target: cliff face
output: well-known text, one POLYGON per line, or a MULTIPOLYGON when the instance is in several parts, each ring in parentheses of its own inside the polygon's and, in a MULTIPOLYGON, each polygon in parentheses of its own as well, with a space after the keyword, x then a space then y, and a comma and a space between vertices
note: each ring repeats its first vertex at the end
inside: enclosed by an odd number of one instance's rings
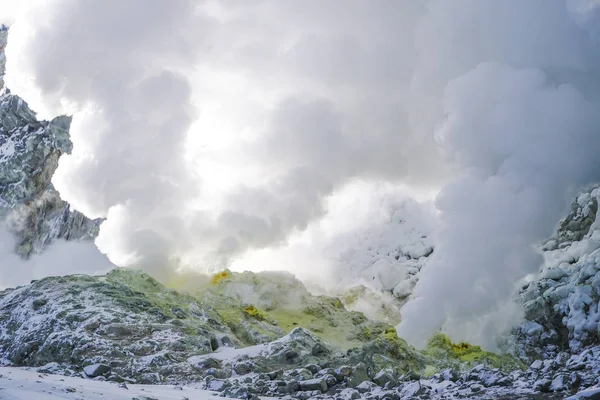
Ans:
MULTIPOLYGON (((71 151, 72 146, 69 136, 70 117, 62 116, 49 121, 38 121, 34 113, 23 100, 3 88, 0 94, 0 218, 4 219, 11 232, 18 238, 17 253, 24 258, 29 258, 32 254, 39 253, 48 245, 57 239, 74 240, 86 240, 95 238, 101 220, 92 221, 77 211, 72 211, 68 203, 62 201, 50 181, 57 167, 60 156, 71 151)), ((2 78, 4 71, 4 50, 8 32, 5 28, 0 28, 0 89, 4 84, 2 78)))

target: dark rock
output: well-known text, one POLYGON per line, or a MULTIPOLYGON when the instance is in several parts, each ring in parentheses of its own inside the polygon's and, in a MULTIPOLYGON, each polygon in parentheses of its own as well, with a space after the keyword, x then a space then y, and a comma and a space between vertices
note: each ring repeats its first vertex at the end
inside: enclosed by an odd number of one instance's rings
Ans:
POLYGON ((396 383, 396 379, 392 370, 390 369, 385 369, 380 371, 373 377, 372 381, 378 385, 382 387, 389 383, 395 384, 396 383))
POLYGON ((236 373, 240 375, 244 375, 249 373, 253 371, 252 364, 251 364, 247 362, 240 362, 235 365, 233 369, 236 373))
POLYGON ((327 347, 320 343, 318 343, 314 345, 311 352, 313 356, 321 356, 330 354, 330 350, 327 347))
POLYGON ((302 391, 319 391, 323 392, 323 393, 327 391, 328 387, 326 379, 324 377, 320 378, 317 378, 311 379, 304 381, 298 382, 300 383, 300 387, 302 391))
POLYGON ((309 370, 313 375, 318 373, 321 369, 318 365, 314 364, 310 364, 306 366, 305 369, 309 370))
POLYGON ((36 310, 36 311, 42 307, 47 304, 47 299, 45 299, 41 298, 43 299, 35 299, 32 304, 34 310, 36 310))
POLYGON ((338 382, 342 382, 346 378, 350 377, 352 375, 353 369, 351 366, 342 366, 334 370, 334 375, 338 381, 338 382))
POLYGON ((364 363, 360 363, 355 367, 354 367, 348 381, 348 387, 355 388, 363 382, 370 380, 367 371, 367 367, 364 363))
POLYGON ((533 387, 534 390, 540 392, 544 393, 549 392, 552 381, 548 379, 541 379, 534 382, 533 387))
POLYGON ((359 393, 364 394, 370 392, 374 389, 375 385, 373 382, 367 381, 363 381, 365 382, 361 382, 358 386, 357 384, 356 389, 359 393))

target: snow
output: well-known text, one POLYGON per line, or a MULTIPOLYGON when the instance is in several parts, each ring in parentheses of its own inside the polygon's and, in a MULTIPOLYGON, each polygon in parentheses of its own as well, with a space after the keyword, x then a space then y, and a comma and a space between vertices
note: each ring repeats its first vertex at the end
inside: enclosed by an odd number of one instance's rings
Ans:
POLYGON ((243 356, 253 357, 257 357, 268 350, 267 344, 258 344, 260 345, 251 346, 243 348, 221 347, 215 351, 206 355, 190 357, 187 361, 191 364, 196 364, 208 358, 210 358, 222 361, 228 361, 233 360, 239 358, 243 356))
POLYGON ((567 400, 590 399, 590 400, 599 398, 600 396, 600 388, 592 388, 584 391, 580 392, 573 396, 569 397, 564 400, 567 400))
POLYGON ((15 152, 15 144, 10 137, 7 141, 0 146, 0 159, 4 160, 12 156, 15 152))
POLYGON ((152 398, 158 400, 202 400, 215 399, 217 394, 211 392, 189 387, 150 385, 136 385, 132 384, 121 388, 118 383, 97 381, 79 378, 42 374, 26 368, 0 367, 0 399, 5 400, 77 400, 130 400, 134 398, 152 398))

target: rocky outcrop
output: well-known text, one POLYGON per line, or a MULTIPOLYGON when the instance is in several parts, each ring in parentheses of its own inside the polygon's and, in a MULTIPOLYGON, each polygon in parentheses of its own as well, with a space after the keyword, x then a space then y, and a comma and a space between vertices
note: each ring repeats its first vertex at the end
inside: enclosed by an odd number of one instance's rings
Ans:
POLYGON ((0 89, 4 88, 4 79, 3 79, 5 72, 5 64, 6 60, 4 51, 7 44, 8 34, 8 29, 3 23, 0 27, 0 89))
POLYGON ((215 310, 188 295, 169 290, 145 274, 117 269, 103 277, 75 276, 46 278, 26 286, 0 293, 0 353, 5 362, 18 365, 43 366, 49 363, 58 363, 66 370, 77 370, 92 364, 108 365, 116 377, 132 377, 139 382, 160 383, 169 376, 181 380, 195 371, 186 360, 191 356, 210 352, 222 346, 239 346, 240 342, 223 321, 215 310))
POLYGON ((545 262, 538 279, 527 284, 520 293, 520 300, 523 304, 526 322, 515 332, 522 351, 529 356, 540 357, 553 357, 562 351, 578 353, 589 346, 600 344, 598 339, 600 315, 598 308, 600 301, 600 228, 596 222, 599 188, 592 187, 582 193, 573 203, 569 213, 561 223, 555 235, 543 245, 545 262))
MULTIPOLYGON (((97 234, 100 220, 92 221, 77 211, 73 211, 68 203, 62 200, 52 184, 51 179, 58 165, 58 160, 62 155, 71 151, 72 145, 69 136, 70 117, 58 117, 49 122, 37 120, 35 114, 22 99, 11 94, 6 88, 0 92, 0 218, 5 219, 9 228, 17 238, 17 253, 24 258, 40 252, 56 239, 75 240, 84 240, 93 239, 97 234)), ((5 26, 0 31, 0 78, 4 72, 4 49, 8 32, 5 26)), ((0 88, 4 82, 0 81, 0 88)))
POLYGON ((5 91, 0 96, 0 214, 5 216, 9 229, 18 237, 17 253, 25 258, 40 252, 56 239, 75 240, 85 240, 92 239, 96 236, 101 220, 92 221, 79 212, 71 210, 70 205, 62 199, 50 181, 58 165, 58 161, 62 154, 70 152, 71 144, 68 133, 70 117, 58 117, 49 122, 35 120, 35 115, 21 99, 5 91))

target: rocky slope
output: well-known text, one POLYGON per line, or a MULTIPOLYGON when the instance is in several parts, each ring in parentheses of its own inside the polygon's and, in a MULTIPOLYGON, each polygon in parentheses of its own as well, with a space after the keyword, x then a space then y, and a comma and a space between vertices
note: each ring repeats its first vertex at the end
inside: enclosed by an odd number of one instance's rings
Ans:
POLYGON ((423 352, 406 345, 389 323, 371 320, 362 313, 348 310, 344 304, 355 299, 314 296, 290 273, 234 273, 228 270, 213 276, 181 275, 164 286, 142 272, 118 269, 100 277, 80 276, 52 277, 0 293, 0 356, 4 364, 36 367, 40 371, 122 382, 182 384, 191 382, 229 397, 252 398, 263 396, 334 399, 469 398, 559 398, 596 384, 600 375, 600 347, 598 332, 600 225, 596 223, 599 189, 593 186, 579 195, 553 237, 542 246, 546 261, 540 276, 526 284, 519 295, 527 318, 514 333, 511 347, 515 356, 491 354, 464 343, 454 344, 440 334, 433 337, 423 352))
POLYGON ((74 276, 45 278, 23 287, 0 292, 0 354, 4 364, 38 367, 40 371, 122 382, 179 384, 197 382, 207 389, 220 391, 230 397, 250 398, 256 395, 337 398, 355 398, 369 392, 374 396, 411 391, 427 396, 445 386, 465 391, 485 376, 489 385, 500 380, 505 387, 510 372, 521 365, 509 356, 500 357, 465 344, 454 345, 441 335, 434 337, 425 351, 416 351, 397 336, 391 325, 371 321, 360 313, 346 310, 339 299, 311 295, 294 277, 269 274, 234 274, 226 272, 205 279, 197 276, 193 294, 184 294, 167 288, 142 272, 116 269, 104 277, 74 276))

